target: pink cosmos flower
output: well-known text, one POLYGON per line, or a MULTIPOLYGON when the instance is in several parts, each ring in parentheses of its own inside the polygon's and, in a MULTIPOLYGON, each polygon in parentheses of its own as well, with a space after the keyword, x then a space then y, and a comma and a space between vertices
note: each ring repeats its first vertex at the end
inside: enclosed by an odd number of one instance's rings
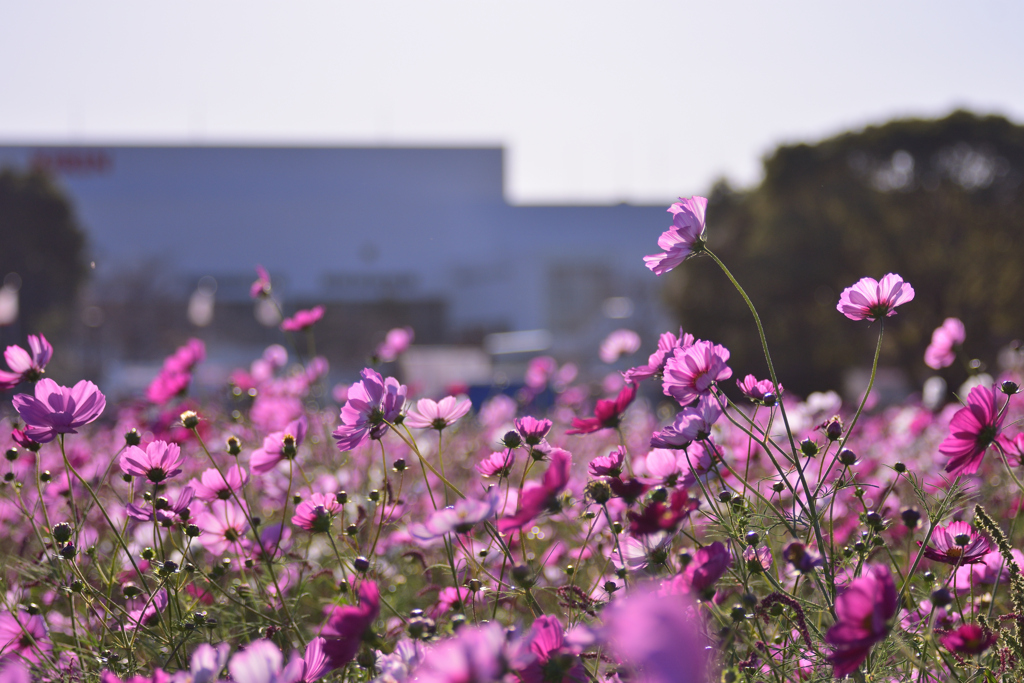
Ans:
POLYGON ((164 589, 160 589, 150 599, 143 595, 140 599, 141 607, 130 611, 127 616, 127 622, 124 627, 127 631, 142 627, 150 627, 159 623, 160 615, 168 605, 168 592, 164 589))
POLYGON ((34 397, 26 394, 18 394, 12 399, 13 405, 26 425, 25 435, 38 443, 46 443, 53 440, 58 434, 77 433, 76 429, 97 419, 104 409, 106 404, 105 398, 96 385, 86 380, 81 380, 71 388, 64 387, 49 379, 42 379, 35 384, 34 397))
POLYGON ((332 433, 338 444, 339 450, 346 451, 354 449, 369 438, 381 438, 389 428, 386 422, 394 423, 399 417, 406 398, 407 388, 396 380, 390 377, 385 380, 380 374, 368 367, 361 372, 362 380, 350 386, 348 392, 348 399, 340 414, 342 424, 332 433))
POLYGON ((995 389, 976 385, 969 393, 966 406, 955 413, 950 423, 950 433, 939 446, 939 452, 951 458, 944 470, 954 476, 976 473, 982 461, 985 452, 999 435, 1006 414, 1000 415, 996 403, 997 394, 995 389))
POLYGON ((667 210, 674 215, 671 228, 663 233, 658 240, 658 244, 665 252, 644 257, 645 265, 657 275, 661 275, 672 270, 694 253, 699 252, 703 248, 707 199, 703 197, 695 196, 687 199, 682 198, 667 210))
POLYGON ((1007 457, 1007 460, 1011 466, 1019 467, 1024 465, 1024 431, 1012 437, 1008 437, 1004 435, 1000 435, 995 439, 998 446, 1007 457))
POLYGON ((52 357, 53 349, 42 334, 28 336, 28 343, 31 353, 16 345, 8 346, 3 354, 10 371, 0 371, 0 391, 12 389, 22 382, 29 382, 38 381, 44 372, 45 367, 52 357))
POLYGON ((558 369, 557 361, 552 356, 541 356, 533 358, 529 362, 524 377, 524 384, 530 389, 536 392, 542 391, 547 385, 550 379, 554 376, 558 369))
POLYGON ((181 473, 181 466, 185 461, 178 445, 161 441, 154 441, 148 444, 145 451, 137 446, 128 446, 120 457, 120 465, 123 472, 128 475, 147 479, 154 484, 158 484, 181 473))
POLYGON ((191 658, 188 676, 177 675, 192 683, 214 683, 219 680, 220 673, 227 664, 231 648, 228 643, 221 643, 215 648, 208 643, 201 643, 194 651, 191 658))
POLYGON ((244 512, 233 501, 217 500, 209 505, 206 511, 198 516, 195 522, 203 532, 202 541, 203 546, 211 553, 215 555, 224 555, 230 552, 240 556, 245 555, 250 543, 246 537, 249 526, 244 512))
POLYGON ((155 505, 147 504, 142 506, 131 503, 126 506, 126 512, 128 516, 141 521, 154 521, 154 507, 155 509, 155 518, 158 523, 165 525, 169 525, 173 523, 176 517, 186 510, 194 497, 194 491, 191 487, 187 486, 180 492, 176 501, 172 504, 164 497, 157 498, 155 505))
POLYGON ((569 435, 591 433, 604 429, 617 427, 624 412, 636 396, 636 386, 628 383, 619 393, 615 400, 599 399, 595 405, 594 418, 574 418, 572 422, 573 428, 565 432, 569 435))
POLYGON ((318 321, 323 318, 325 311, 324 306, 318 305, 311 309, 298 311, 294 316, 286 319, 281 323, 280 328, 284 331, 297 332, 305 330, 311 327, 318 321))
POLYGON ((888 566, 880 564, 869 564, 862 576, 853 580, 837 597, 835 607, 837 621, 826 633, 825 639, 834 649, 829 658, 834 667, 833 676, 841 678, 853 672, 864 661, 873 645, 886 637, 890 628, 889 622, 895 615, 897 607, 897 592, 888 566))
POLYGON ((531 626, 529 650, 535 656, 528 666, 517 671, 521 683, 561 683, 565 681, 576 683, 584 683, 589 680, 580 658, 566 645, 563 627, 556 616, 545 615, 537 618, 531 626))
POLYGON ((632 368, 623 373, 623 377, 626 382, 636 384, 643 380, 659 375, 663 372, 666 361, 675 353, 676 349, 684 349, 694 344, 694 337, 690 334, 684 334, 681 328, 678 336, 670 332, 666 332, 660 335, 657 350, 649 357, 647 365, 632 368))
POLYGON ((539 419, 529 416, 525 416, 514 421, 514 426, 524 442, 529 446, 535 446, 541 443, 550 431, 553 423, 547 419, 539 419))
POLYGON ((206 353, 205 345, 200 339, 192 338, 184 345, 180 347, 172 354, 166 358, 160 372, 147 388, 147 398, 152 402, 158 404, 165 403, 185 392, 191 383, 192 371, 197 364, 205 359, 206 353))
POLYGON ((867 276, 844 290, 837 305, 837 310, 852 320, 862 320, 866 319, 874 321, 895 315, 895 307, 913 300, 915 293, 913 287, 898 275, 889 273, 879 282, 867 276))
POLYGON ((962 344, 966 337, 965 325, 959 319, 950 317, 945 319, 941 326, 933 331, 931 342, 926 349, 924 357, 925 363, 931 368, 936 370, 950 366, 955 360, 956 355, 955 348, 962 344))
POLYGON ((923 548, 925 556, 935 561, 953 565, 963 565, 984 562, 985 555, 992 552, 995 548, 991 540, 977 531, 970 525, 962 521, 953 521, 947 527, 936 526, 932 534, 931 540, 935 547, 930 545, 923 548))
POLYGON ((224 476, 215 468, 209 468, 203 472, 199 480, 193 479, 188 484, 194 489, 196 498, 207 502, 211 502, 218 499, 227 500, 232 497, 232 491, 238 491, 249 481, 248 471, 236 464, 228 467, 224 476))
POLYGON ((624 329, 618 329, 609 334, 600 345, 599 356, 602 361, 609 364, 613 363, 621 356, 634 354, 640 347, 641 343, 640 337, 634 330, 624 329))
POLYGON ((802 574, 810 573, 815 567, 824 566, 824 557, 812 549, 797 541, 793 541, 783 549, 783 556, 794 568, 798 572, 802 574))
POLYGON ((696 406, 686 406, 677 414, 673 424, 660 431, 653 434, 650 443, 653 448, 686 448, 691 442, 707 440, 710 436, 712 427, 722 414, 722 409, 716 400, 712 397, 706 395, 700 398, 696 406))
MULTIPOLYGON (((742 380, 737 380, 737 384, 743 395, 753 402, 762 405, 775 405, 779 399, 774 386, 770 379, 762 380, 757 380, 754 375, 748 375, 742 380)), ((779 394, 782 390, 781 384, 779 386, 779 394)))
POLYGON ((497 488, 493 488, 483 500, 461 499, 453 505, 433 512, 424 523, 409 524, 409 532, 411 536, 422 541, 431 541, 450 533, 464 534, 469 532, 477 524, 493 517, 501 501, 501 497, 497 488))
POLYGON ((411 345, 414 338, 414 330, 410 327, 394 328, 387 333, 384 341, 377 347, 375 355, 383 362, 392 362, 411 345))
POLYGON ((250 295, 253 299, 269 297, 271 293, 271 288, 270 277, 266 269, 261 265, 256 265, 257 278, 252 284, 250 288, 250 295))
POLYGON ((557 496, 568 484, 571 465, 571 453, 562 449, 554 449, 550 455, 550 464, 541 482, 532 481, 526 484, 520 497, 517 514, 499 520, 497 526, 503 534, 513 530, 521 529, 546 510, 557 507, 557 496))
POLYGON ((495 623, 489 623, 479 627, 467 626, 460 629, 454 637, 445 639, 427 649, 420 664, 412 671, 409 680, 418 683, 491 683, 502 679, 509 662, 509 647, 503 627, 495 623))
POLYGON ((717 541, 709 545, 702 547, 695 552, 693 558, 682 574, 686 582, 692 590, 699 593, 709 590, 726 572, 732 565, 733 561, 732 554, 726 546, 717 541))
POLYGON ((310 497, 297 505, 295 513, 292 519, 292 523, 305 530, 315 533, 326 533, 330 531, 331 522, 334 516, 342 511, 342 505, 338 502, 335 494, 312 493, 310 497))
POLYGON ((437 402, 430 399, 420 399, 414 408, 410 410, 405 419, 405 424, 411 428, 424 429, 436 429, 440 431, 451 425, 457 420, 468 413, 473 404, 466 397, 459 401, 455 396, 449 396, 437 402))
POLYGON ((592 477, 618 477, 621 475, 626 451, 623 446, 619 446, 607 456, 600 456, 591 460, 588 466, 588 470, 592 477))
POLYGON ((713 470, 713 464, 709 451, 699 444, 694 444, 686 448, 654 448, 648 454, 643 464, 647 475, 639 478, 647 485, 672 487, 679 486, 688 488, 697 483, 698 478, 704 480, 713 470))
POLYGON ((515 453, 511 448, 506 451, 495 452, 479 463, 476 467, 477 471, 484 477, 490 477, 494 476, 505 477, 509 475, 514 464, 515 460, 515 453))
POLYGON ((308 427, 307 418, 303 416, 291 422, 281 431, 272 433, 265 437, 261 448, 253 451, 250 460, 250 466, 254 474, 264 474, 273 470, 284 459, 295 459, 298 448, 304 440, 308 427))
POLYGON ((19 655, 31 662, 40 663, 40 654, 46 658, 52 650, 52 646, 44 618, 40 615, 30 615, 26 612, 18 611, 16 615, 6 611, 0 614, 0 650, 6 655, 19 655))
POLYGON ((998 634, 990 630, 984 629, 976 624, 964 624, 952 632, 941 635, 939 639, 943 646, 955 653, 966 655, 978 655, 991 647, 998 639, 998 634))
POLYGON ((711 679, 706 645, 698 630, 699 618, 690 598, 682 594, 662 594, 645 585, 606 606, 603 612, 604 627, 600 632, 613 653, 635 673, 627 679, 639 683, 704 683, 711 679))
POLYGON ((320 634, 325 640, 322 648, 330 669, 343 666, 354 658, 365 636, 380 613, 380 599, 378 587, 373 581, 365 580, 358 587, 358 606, 335 606, 326 608, 327 620, 320 634))
MULTIPOLYGON (((244 650, 236 653, 231 659, 228 667, 232 680, 241 683, 311 683, 322 677, 330 668, 323 653, 324 638, 315 638, 308 644, 305 656, 300 658, 295 652, 286 666, 280 649, 270 640, 259 640, 249 643, 244 650)), ((216 681, 218 672, 212 678, 202 680, 216 681)))
POLYGON ((686 405, 709 392, 713 383, 727 379, 732 376, 732 371, 726 364, 730 356, 729 351, 724 347, 708 341, 698 341, 689 347, 678 351, 667 360, 664 371, 663 390, 665 394, 673 397, 682 405, 686 405))

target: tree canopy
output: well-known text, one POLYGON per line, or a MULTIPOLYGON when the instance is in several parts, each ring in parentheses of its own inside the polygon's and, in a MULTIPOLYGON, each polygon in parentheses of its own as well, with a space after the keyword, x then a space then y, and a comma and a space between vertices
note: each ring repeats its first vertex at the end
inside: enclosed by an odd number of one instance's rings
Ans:
MULTIPOLYGON (((741 193, 720 182, 711 192, 707 214, 708 243, 744 285, 761 314, 780 382, 799 393, 839 387, 844 370, 870 363, 878 325, 851 321, 835 310, 840 292, 862 277, 898 273, 916 289, 916 299, 887 321, 880 364, 902 368, 916 380, 929 372, 921 359, 933 329, 947 316, 961 317, 967 328, 966 352, 986 358, 1024 330, 1024 128, 998 116, 979 116, 958 110, 942 120, 901 119, 817 143, 780 146, 764 160, 764 179, 757 188, 741 193)), ((725 344, 732 352, 731 365, 737 374, 768 375, 755 328, 747 308, 709 258, 697 258, 667 276, 666 296, 687 332, 725 344)), ((946 371, 951 382, 963 379, 964 369, 946 371)))

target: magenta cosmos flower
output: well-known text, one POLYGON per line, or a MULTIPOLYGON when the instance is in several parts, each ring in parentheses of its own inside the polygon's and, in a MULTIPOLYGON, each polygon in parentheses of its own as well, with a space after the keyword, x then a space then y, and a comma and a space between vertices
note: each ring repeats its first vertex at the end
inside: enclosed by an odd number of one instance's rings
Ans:
POLYGON ((42 334, 28 336, 28 343, 31 353, 16 345, 9 346, 4 352, 4 356, 10 371, 0 370, 0 391, 13 388, 22 382, 30 382, 39 380, 44 372, 45 367, 52 357, 53 349, 42 334))
POLYGON ((997 394, 995 389, 977 386, 969 392, 966 406, 955 413, 950 423, 950 433, 939 446, 939 451, 951 459, 944 470, 955 476, 977 472, 985 452, 1000 434, 1005 415, 1000 415, 996 404, 997 394))
POLYGON ((147 479, 154 484, 158 484, 180 473, 184 458, 178 445, 157 440, 148 444, 145 451, 137 446, 130 446, 121 454, 120 465, 123 472, 128 475, 147 479))
POLYGON ((650 445, 654 448, 686 448, 692 441, 702 441, 710 438, 712 425, 722 416, 722 409, 716 400, 710 396, 703 396, 695 406, 684 407, 677 415, 672 425, 652 435, 650 445))
POLYGON ((324 306, 319 305, 311 309, 299 311, 293 316, 284 320, 280 326, 283 331, 287 331, 296 332, 305 330, 311 327, 318 321, 323 318, 325 311, 324 306))
POLYGON ((571 466, 571 453, 562 449, 554 449, 550 455, 550 464, 541 482, 531 481, 526 484, 519 499, 519 508, 515 515, 498 520, 498 530, 503 533, 522 528, 546 510, 557 508, 557 497, 568 483, 571 466))
POLYGON ((223 476, 216 468, 209 468, 203 472, 199 480, 193 478, 188 484, 194 490, 196 498, 207 502, 211 502, 218 499, 227 500, 232 497, 232 491, 239 491, 249 480, 248 471, 236 464, 229 467, 223 476))
POLYGON ((931 341, 924 354, 925 363, 931 368, 936 370, 950 366, 955 361, 956 355, 955 349, 964 342, 966 335, 965 326, 959 319, 950 317, 945 319, 942 325, 934 330, 931 341))
POLYGON ((644 257, 645 265, 657 275, 671 271, 691 255, 700 251, 703 247, 707 198, 696 196, 686 199, 682 198, 667 210, 674 215, 671 228, 663 233, 658 240, 658 244, 665 252, 644 257))
POLYGON ((250 460, 250 466, 254 474, 264 474, 273 470, 283 459, 294 459, 297 454, 297 450, 304 440, 308 427, 306 418, 303 416, 291 422, 281 431, 272 433, 265 438, 262 447, 253 451, 250 460))
POLYGON ((253 299, 269 297, 271 293, 271 285, 269 273, 262 265, 256 265, 257 278, 252 284, 250 288, 250 295, 253 299))
POLYGON ((493 517, 501 501, 498 489, 493 487, 483 500, 461 499, 451 506, 433 512, 424 523, 418 523, 410 524, 408 528, 410 535, 422 541, 431 541, 453 532, 460 534, 468 533, 477 524, 493 517))
POLYGON ((381 438, 388 429, 387 422, 394 423, 399 418, 406 399, 407 387, 390 377, 385 380, 380 374, 368 367, 361 372, 362 380, 351 385, 348 390, 348 399, 340 414, 342 424, 334 431, 333 436, 337 440, 339 450, 346 451, 354 449, 369 438, 381 438))
POLYGON ((335 494, 314 493, 308 498, 297 505, 295 514, 292 519, 293 524, 313 533, 325 533, 330 531, 331 522, 336 514, 342 510, 342 506, 337 500, 335 494))
POLYGON ((864 661, 873 645, 885 638, 890 629, 889 621, 895 616, 897 605, 897 592, 888 565, 872 564, 867 566, 863 575, 853 580, 837 597, 835 605, 837 621, 826 633, 825 639, 834 649, 829 658, 834 667, 834 677, 841 678, 853 672, 864 661))
POLYGON ((594 418, 574 418, 572 424, 573 428, 565 432, 569 435, 590 433, 609 428, 617 428, 624 412, 636 396, 636 386, 628 383, 619 393, 615 400, 599 399, 595 405, 594 418))
MULTIPOLYGON (((737 380, 737 385, 743 395, 751 401, 760 405, 776 405, 778 398, 774 386, 770 379, 762 380, 758 381, 754 375, 748 375, 742 380, 737 380)), ((779 386, 779 393, 783 392, 781 384, 779 386)))
POLYGON ((730 356, 729 351, 724 347, 708 341, 697 341, 692 345, 675 353, 666 363, 664 371, 663 390, 665 394, 674 398, 682 405, 687 405, 710 391, 713 383, 727 379, 732 376, 732 371, 726 364, 730 356))
POLYGON ((477 471, 484 477, 490 477, 495 476, 504 477, 509 476, 515 462, 515 453, 511 448, 505 451, 495 452, 476 465, 477 471))
POLYGON ((676 349, 682 349, 691 346, 695 341, 693 335, 685 333, 680 329, 678 337, 669 331, 660 335, 657 350, 649 356, 648 365, 631 368, 622 374, 627 383, 637 383, 645 379, 657 376, 663 372, 666 361, 675 353, 676 349))
POLYGON ((696 499, 690 498, 687 491, 684 487, 673 491, 668 502, 655 501, 651 503, 640 513, 633 511, 627 513, 630 522, 629 531, 635 536, 642 536, 660 532, 674 532, 680 523, 699 507, 699 503, 696 499))
POLYGON ((964 521, 953 521, 947 527, 936 526, 931 538, 934 548, 930 545, 924 547, 924 555, 932 560, 953 565, 963 565, 984 562, 984 556, 996 548, 990 540, 964 521))
POLYGON ((97 419, 105 407, 105 398, 96 385, 85 380, 81 380, 71 388, 64 387, 49 379, 42 379, 35 386, 35 397, 24 394, 16 395, 12 401, 15 408, 26 425, 25 435, 38 443, 46 443, 53 440, 58 434, 77 433, 76 429, 97 419))
POLYGON ((460 401, 455 396, 449 396, 438 402, 429 399, 420 399, 414 408, 410 410, 405 419, 405 423, 409 428, 443 430, 468 413, 472 406, 471 402, 465 398, 460 401))
POLYGON ((529 637, 529 651, 534 657, 531 663, 517 671, 520 683, 561 683, 567 681, 574 683, 584 683, 589 680, 580 658, 567 647, 562 624, 556 616, 545 615, 537 618, 531 626, 529 637))
POLYGON ((866 277, 844 290, 837 305, 837 310, 852 320, 862 320, 866 319, 874 321, 895 315, 895 307, 913 300, 915 293, 913 287, 898 275, 889 273, 879 281, 866 277))
POLYGON ((939 637, 941 644, 952 652, 965 655, 975 655, 980 654, 991 647, 998 639, 998 634, 990 630, 987 630, 976 624, 964 624, 955 630, 939 637))
POLYGON ((358 606, 345 605, 326 608, 327 614, 327 621, 320 634, 324 638, 323 651, 328 661, 329 668, 333 669, 344 665, 353 659, 358 651, 364 636, 370 629, 380 612, 380 597, 377 585, 373 581, 365 580, 360 584, 358 591, 358 606))
POLYGON ((515 419, 514 424, 516 430, 519 434, 524 442, 529 446, 535 446, 541 443, 550 431, 552 427, 552 422, 547 419, 538 419, 531 416, 523 416, 525 417, 515 419))

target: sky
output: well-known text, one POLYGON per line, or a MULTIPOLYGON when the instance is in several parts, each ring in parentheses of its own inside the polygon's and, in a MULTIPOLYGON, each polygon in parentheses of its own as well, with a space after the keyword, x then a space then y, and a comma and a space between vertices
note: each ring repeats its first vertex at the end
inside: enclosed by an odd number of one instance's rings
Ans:
POLYGON ((505 146, 507 199, 515 204, 655 204, 707 190, 720 177, 742 186, 758 182, 761 158, 780 143, 815 140, 900 116, 942 116, 959 106, 1024 122, 1024 2, 1009 1, 726 2, 507 0, 375 0, 368 2, 181 0, 169 3, 0 0, 0 144, 157 144, 178 145, 505 146))

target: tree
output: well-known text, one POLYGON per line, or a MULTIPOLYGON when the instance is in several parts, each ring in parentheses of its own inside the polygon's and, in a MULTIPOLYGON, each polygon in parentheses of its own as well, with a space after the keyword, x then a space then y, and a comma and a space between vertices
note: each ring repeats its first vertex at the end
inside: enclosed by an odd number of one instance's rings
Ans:
POLYGON ((67 316, 73 309, 79 287, 86 275, 84 256, 85 239, 76 219, 70 202, 45 174, 39 171, 20 173, 10 169, 0 169, 0 278, 16 273, 21 282, 19 297, 19 325, 22 335, 39 331, 53 334, 66 324, 67 316))
MULTIPOLYGON (((765 179, 756 189, 738 193, 722 182, 712 190, 707 211, 709 244, 745 286, 760 311, 780 381, 799 393, 838 387, 845 369, 870 363, 878 326, 851 322, 834 309, 841 291, 862 277, 897 272, 915 287, 916 299, 887 322, 881 364, 901 368, 917 380, 929 372, 921 360, 932 331, 947 315, 962 318, 968 330, 967 352, 990 359, 997 349, 1024 331, 1024 238, 1024 129, 999 116, 978 116, 960 110, 941 120, 902 119, 820 142, 779 147, 764 162, 765 179)), ((735 373, 767 374, 757 335, 747 309, 709 259, 695 259, 672 272, 665 293, 687 331, 730 347, 735 373)), ((951 370, 947 378, 958 383, 964 370, 951 370)))

